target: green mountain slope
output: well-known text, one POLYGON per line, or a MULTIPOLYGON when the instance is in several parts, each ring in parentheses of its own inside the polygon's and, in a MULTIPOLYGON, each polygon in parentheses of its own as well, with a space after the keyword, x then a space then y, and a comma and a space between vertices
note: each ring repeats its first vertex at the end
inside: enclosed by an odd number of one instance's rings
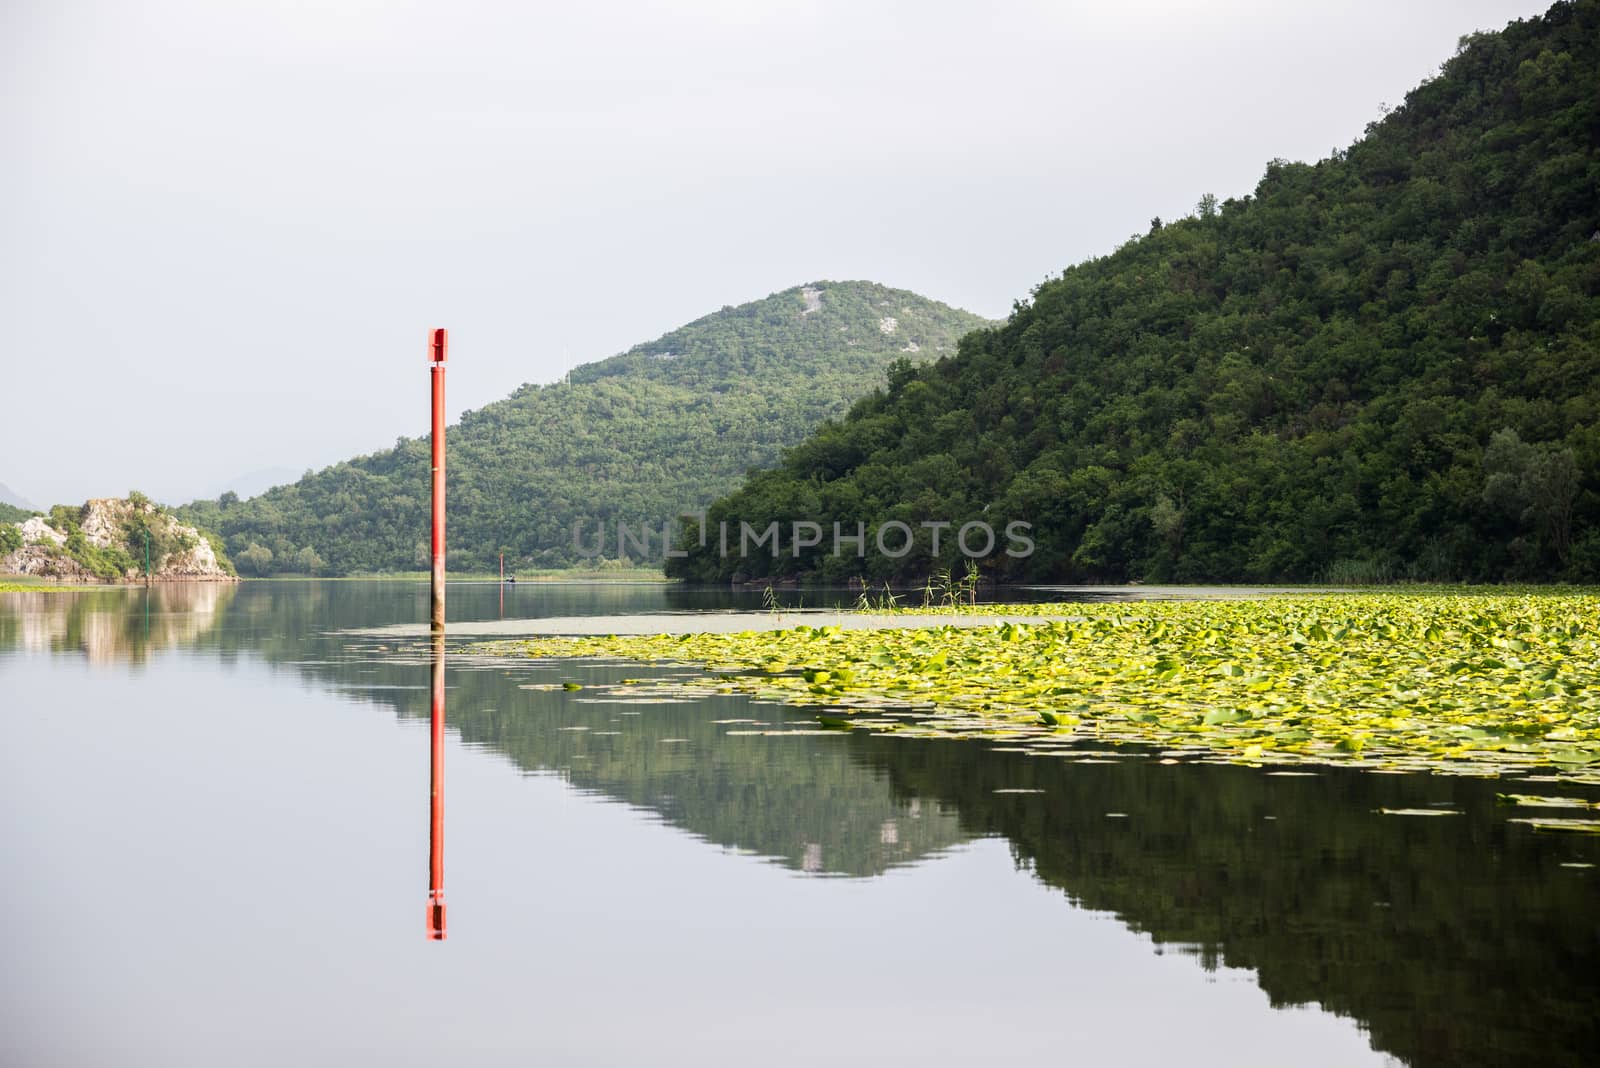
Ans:
MULTIPOLYGON (((1600 62, 1600 2, 1580 0, 1497 32, 1465 38, 1457 55, 1346 151, 1312 165, 1273 161, 1252 197, 1202 200, 1194 216, 1163 225, 1042 285, 1002 326, 964 338, 958 356, 892 376, 891 388, 861 402, 712 509, 712 518, 764 528, 769 521, 864 522, 1032 522, 1036 551, 1024 559, 990 555, 979 566, 1004 578, 1226 580, 1600 578, 1600 62)), ((831 547, 729 559, 700 547, 668 571, 704 580, 772 574, 908 576, 928 573, 930 530, 918 529, 919 550, 899 559, 830 557, 831 547)), ((948 530, 936 563, 960 564, 948 530)))
MULTIPOLYGON (((574 369, 567 384, 525 386, 506 399, 468 413, 448 431, 450 568, 492 570, 502 550, 509 568, 564 566, 586 562, 574 549, 573 524, 582 522, 584 549, 595 549, 599 524, 606 530, 604 557, 619 557, 616 523, 652 524, 658 532, 650 552, 660 560, 660 525, 681 510, 696 508, 735 488, 748 469, 776 462, 780 451, 883 381, 885 369, 895 359, 925 360, 954 350, 957 338, 987 321, 913 294, 867 282, 819 282, 715 313, 615 357, 574 369)), ((394 448, 333 466, 249 500, 197 501, 182 513, 221 534, 244 572, 319 570, 334 574, 424 567, 430 471, 426 438, 401 440, 394 448)))

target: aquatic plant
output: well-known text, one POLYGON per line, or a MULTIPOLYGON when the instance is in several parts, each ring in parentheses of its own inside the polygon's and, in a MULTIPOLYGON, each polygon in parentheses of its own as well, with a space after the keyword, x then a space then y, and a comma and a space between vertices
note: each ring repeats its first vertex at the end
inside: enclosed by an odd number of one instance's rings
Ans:
MULTIPOLYGON (((722 634, 550 638, 479 646, 483 651, 546 657, 600 657, 699 663, 720 674, 721 690, 822 707, 825 725, 920 736, 969 736, 1009 740, 1033 755, 1082 756, 1082 743, 1164 746, 1166 757, 1256 763, 1316 761, 1389 769, 1504 775, 1536 769, 1568 779, 1600 782, 1600 598, 1591 592, 1536 595, 1438 593, 1289 596, 1256 600, 987 606, 972 613, 1005 612, 994 624, 870 630, 823 626, 722 634)), ((622 686, 631 693, 669 695, 670 683, 622 686)))

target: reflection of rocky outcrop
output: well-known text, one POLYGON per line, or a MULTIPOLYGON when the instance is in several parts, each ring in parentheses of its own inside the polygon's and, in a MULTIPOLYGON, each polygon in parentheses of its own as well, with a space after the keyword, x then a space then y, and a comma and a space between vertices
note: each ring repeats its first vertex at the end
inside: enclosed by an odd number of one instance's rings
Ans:
POLYGON ((865 764, 885 770, 903 795, 935 799, 959 811, 966 832, 1003 834, 1020 860, 1082 907, 1112 912, 1130 927, 1202 960, 1251 969, 1274 1004, 1314 1004, 1360 1021, 1375 1046, 1413 1065, 1588 1065, 1599 1047, 1600 949, 1594 871, 1559 867, 1562 862, 1600 862, 1600 838, 1536 834, 1507 820, 1494 795, 1507 785, 1458 777, 1382 776, 1326 769, 1316 776, 1268 775, 1254 769, 1205 765, 1160 766, 1146 760, 1093 765, 994 751, 981 744, 915 744, 852 736, 851 749, 865 764), (1447 801, 1465 814, 1435 818, 1380 815, 1378 808, 1427 808, 1447 801), (1043 794, 997 794, 1002 787, 1043 789, 1043 794))
POLYGON ((80 653, 95 663, 139 662, 154 651, 197 644, 220 619, 237 588, 232 584, 182 583, 127 590, 43 591, 5 594, 0 613, 0 649, 19 649, 30 652, 80 653))

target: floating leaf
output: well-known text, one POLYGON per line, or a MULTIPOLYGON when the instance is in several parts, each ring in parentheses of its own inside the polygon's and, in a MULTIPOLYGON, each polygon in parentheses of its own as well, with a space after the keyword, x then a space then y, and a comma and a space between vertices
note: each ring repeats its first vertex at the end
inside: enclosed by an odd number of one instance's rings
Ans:
POLYGON ((1539 832, 1558 833, 1600 834, 1600 820, 1590 820, 1570 818, 1542 817, 1535 818, 1514 818, 1507 822, 1527 824, 1539 832))
POLYGON ((1440 808, 1378 808, 1376 812, 1386 815, 1411 816, 1421 816, 1425 817, 1459 815, 1459 810, 1440 808))
POLYGON ((1496 793, 1496 799, 1500 804, 1533 807, 1576 808, 1600 808, 1600 803, 1589 801, 1581 798, 1569 797, 1496 793))

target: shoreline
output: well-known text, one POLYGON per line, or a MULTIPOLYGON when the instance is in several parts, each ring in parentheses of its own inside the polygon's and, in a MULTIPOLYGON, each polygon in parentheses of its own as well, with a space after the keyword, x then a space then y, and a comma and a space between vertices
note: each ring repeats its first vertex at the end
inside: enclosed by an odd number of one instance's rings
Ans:
POLYGON ((244 580, 236 576, 219 575, 215 576, 153 576, 148 579, 91 579, 61 576, 40 576, 24 574, 0 574, 0 592, 26 592, 35 590, 124 589, 158 585, 228 583, 238 583, 244 580))

